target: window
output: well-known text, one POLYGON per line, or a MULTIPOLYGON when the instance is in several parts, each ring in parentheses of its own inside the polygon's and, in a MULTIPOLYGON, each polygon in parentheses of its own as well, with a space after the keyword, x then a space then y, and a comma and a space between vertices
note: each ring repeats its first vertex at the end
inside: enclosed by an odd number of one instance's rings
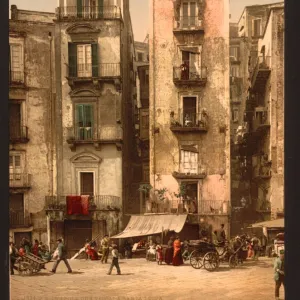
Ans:
POLYGON ((91 104, 78 104, 75 106, 76 112, 76 116, 75 120, 76 126, 76 135, 77 139, 82 140, 89 140, 93 139, 93 105, 91 104))
POLYGON ((233 110, 232 111, 232 121, 234 122, 238 122, 238 111, 239 110, 235 109, 233 110))
POLYGON ((24 76, 23 67, 22 46, 23 45, 17 44, 10 44, 10 59, 9 63, 10 77, 11 82, 23 82, 24 79, 23 74, 24 76))
POLYGON ((93 196, 94 194, 94 173, 92 172, 80 172, 80 194, 82 195, 86 195, 93 196))
POLYGON ((194 52, 192 48, 190 51, 182 51, 182 64, 186 66, 185 71, 184 69, 183 72, 181 68, 181 78, 183 80, 189 80, 196 79, 201 76, 200 59, 200 54, 195 51, 194 52))
POLYGON ((141 109, 140 112, 140 135, 141 139, 145 139, 149 138, 149 113, 148 109, 141 109))
POLYGON ((20 138, 21 136, 21 104, 17 102, 10 101, 9 106, 9 130, 10 138, 20 138))
POLYGON ((10 153, 9 158, 9 167, 10 181, 19 181, 21 180, 22 166, 22 157, 20 153, 10 153))
POLYGON ((230 47, 230 60, 233 61, 238 61, 239 57, 239 47, 230 47))
POLYGON ((260 32, 262 31, 261 26, 261 19, 254 19, 252 25, 253 23, 252 28, 252 36, 256 37, 261 36, 262 33, 260 32))
POLYGON ((198 172, 198 153, 196 152, 181 150, 181 171, 182 173, 186 173, 197 174, 198 172))
POLYGON ((194 27, 197 23, 197 7, 196 2, 192 1, 188 2, 183 2, 182 6, 182 10, 181 14, 182 16, 182 20, 181 25, 182 23, 183 28, 194 27))
POLYGON ((182 117, 183 121, 183 126, 186 127, 192 127, 197 125, 198 118, 197 115, 197 98, 195 97, 183 97, 183 113, 182 117))
POLYGON ((85 44, 69 43, 69 77, 98 77, 98 44, 85 44))
POLYGON ((143 61, 143 53, 139 52, 137 53, 138 55, 138 61, 141 62, 143 61))

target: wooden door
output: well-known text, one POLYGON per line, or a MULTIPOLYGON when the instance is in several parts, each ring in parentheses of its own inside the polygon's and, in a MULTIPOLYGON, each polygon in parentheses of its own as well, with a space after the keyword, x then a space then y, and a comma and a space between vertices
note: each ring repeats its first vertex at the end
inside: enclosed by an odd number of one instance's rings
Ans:
POLYGON ((94 173, 90 172, 82 172, 80 173, 81 189, 81 195, 88 195, 93 196, 94 194, 94 173))

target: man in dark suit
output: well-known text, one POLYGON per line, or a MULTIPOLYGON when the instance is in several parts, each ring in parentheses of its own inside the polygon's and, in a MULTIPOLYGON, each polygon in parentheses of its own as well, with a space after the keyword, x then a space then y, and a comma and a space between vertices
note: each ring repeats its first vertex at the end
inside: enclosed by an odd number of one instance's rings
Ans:
POLYGON ((58 239, 57 241, 58 245, 57 250, 58 248, 58 257, 54 264, 51 272, 54 273, 56 272, 56 269, 60 262, 63 260, 68 270, 68 273, 72 273, 72 270, 66 258, 67 254, 65 247, 62 241, 62 239, 58 239))

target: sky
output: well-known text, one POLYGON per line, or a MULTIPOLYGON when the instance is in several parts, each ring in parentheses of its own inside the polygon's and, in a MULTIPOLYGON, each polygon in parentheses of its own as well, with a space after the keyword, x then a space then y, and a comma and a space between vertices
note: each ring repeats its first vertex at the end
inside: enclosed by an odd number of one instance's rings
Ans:
MULTIPOLYGON (((134 37, 136 41, 144 41, 145 38, 148 31, 149 21, 149 0, 130 0, 130 9, 133 28, 134 33, 134 37)), ((40 11, 54 12, 57 5, 57 0, 43 0, 45 1, 37 0, 10 0, 9 3, 14 4, 20 9, 40 11)), ((230 6, 231 22, 237 22, 245 6, 260 4, 264 4, 280 2, 279 0, 230 0, 230 6)))

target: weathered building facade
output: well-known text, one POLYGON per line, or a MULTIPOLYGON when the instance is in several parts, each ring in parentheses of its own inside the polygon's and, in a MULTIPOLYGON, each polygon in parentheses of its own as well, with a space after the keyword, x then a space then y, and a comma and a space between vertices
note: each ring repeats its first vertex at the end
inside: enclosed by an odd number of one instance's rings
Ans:
POLYGON ((13 207, 18 207, 17 217, 27 221, 32 213, 32 219, 23 231, 33 231, 33 235, 27 238, 37 238, 53 247, 58 237, 63 237, 71 255, 83 246, 85 239, 100 238, 105 234, 113 235, 122 229, 123 215, 129 208, 128 201, 133 180, 132 162, 136 155, 134 130, 134 104, 136 79, 133 63, 135 59, 132 28, 129 10, 129 0, 95 1, 71 1, 60 1, 56 14, 21 11, 12 5, 12 18, 10 25, 11 62, 10 71, 11 137, 10 170, 12 198, 11 221, 15 218, 13 207))
POLYGON ((53 183, 55 179, 55 149, 53 145, 53 100, 55 96, 54 67, 54 50, 52 38, 54 34, 54 13, 37 12, 18 10, 16 6, 11 5, 11 18, 9 22, 9 44, 10 48, 9 67, 9 125, 10 137, 9 160, 9 183, 10 197, 9 201, 10 211, 10 237, 19 246, 22 238, 37 239, 47 242, 47 227, 44 208, 44 196, 55 191, 56 187, 53 183))
POLYGON ((236 133, 235 146, 235 154, 240 162, 242 176, 239 184, 246 187, 242 196, 245 203, 237 218, 241 221, 241 226, 257 221, 281 216, 284 210, 283 205, 284 198, 283 191, 283 172, 284 168, 283 157, 284 100, 283 95, 284 66, 283 65, 284 51, 283 47, 284 39, 283 2, 269 5, 259 5, 246 7, 238 23, 239 36, 246 45, 245 57, 248 58, 247 66, 248 70, 248 88, 247 96, 241 100, 243 104, 239 112, 244 115, 243 121, 239 122, 239 129, 236 133))
POLYGON ((230 120, 229 87, 229 6, 228 1, 219 0, 209 1, 153 0, 150 13, 151 21, 149 36, 150 62, 150 94, 149 117, 151 126, 149 131, 150 145, 150 182, 153 188, 151 197, 152 201, 156 200, 159 211, 168 211, 189 213, 188 221, 195 238, 199 237, 202 224, 210 224, 214 229, 218 229, 221 224, 225 224, 226 230, 229 234, 230 204, 230 120))

